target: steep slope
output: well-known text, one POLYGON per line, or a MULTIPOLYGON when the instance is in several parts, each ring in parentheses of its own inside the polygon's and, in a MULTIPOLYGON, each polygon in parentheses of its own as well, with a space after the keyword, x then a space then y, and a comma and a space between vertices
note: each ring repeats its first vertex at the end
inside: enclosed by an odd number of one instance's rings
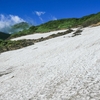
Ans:
POLYGON ((28 47, 21 49, 3 53, 0 56, 0 100, 99 100, 100 98, 100 33, 100 26, 96 27, 93 27, 83 28, 83 32, 79 35, 74 37, 72 37, 72 33, 67 35, 44 41, 28 47))

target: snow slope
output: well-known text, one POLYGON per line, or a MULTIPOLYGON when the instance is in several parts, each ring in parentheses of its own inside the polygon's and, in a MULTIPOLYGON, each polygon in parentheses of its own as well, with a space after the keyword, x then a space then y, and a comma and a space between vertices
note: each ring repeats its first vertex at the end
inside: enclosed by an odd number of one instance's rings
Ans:
POLYGON ((67 30, 58 30, 60 31, 56 31, 44 33, 37 33, 29 35, 23 36, 16 38, 10 40, 16 40, 29 39, 37 39, 42 37, 46 37, 53 34, 57 34, 59 32, 63 32, 67 30))
POLYGON ((74 37, 69 37, 69 35, 62 36, 38 43, 34 45, 21 49, 7 52, 0 54, 0 100, 100 100, 100 26, 96 27, 92 27, 84 28, 82 34, 74 37))

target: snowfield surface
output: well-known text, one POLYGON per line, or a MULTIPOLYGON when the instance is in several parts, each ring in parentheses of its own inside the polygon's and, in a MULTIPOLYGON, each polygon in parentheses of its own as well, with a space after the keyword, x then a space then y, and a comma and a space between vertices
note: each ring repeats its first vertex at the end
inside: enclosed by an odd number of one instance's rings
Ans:
POLYGON ((43 37, 45 38, 46 37, 53 34, 57 34, 59 32, 63 32, 67 30, 58 30, 60 31, 56 31, 44 33, 37 33, 25 36, 23 36, 16 38, 10 40, 16 40, 29 39, 37 39, 43 37))
POLYGON ((67 35, 59 37, 44 41, 28 47, 21 49, 7 52, 0 54, 0 100, 100 100, 100 26, 96 27, 92 27, 84 28, 82 34, 74 37, 69 37, 69 35, 67 35))

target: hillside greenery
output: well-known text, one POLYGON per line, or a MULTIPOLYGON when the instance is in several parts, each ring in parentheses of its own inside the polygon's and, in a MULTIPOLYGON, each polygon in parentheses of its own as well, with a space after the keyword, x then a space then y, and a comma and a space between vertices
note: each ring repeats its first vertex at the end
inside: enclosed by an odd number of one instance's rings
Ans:
POLYGON ((16 24, 11 27, 14 29, 20 29, 18 28, 24 29, 28 28, 30 25, 29 24, 25 22, 21 22, 21 23, 16 24))
POLYGON ((50 21, 46 23, 36 26, 32 26, 28 29, 26 29, 22 31, 20 31, 16 33, 11 35, 10 38, 18 37, 21 36, 35 33, 39 33, 50 32, 51 31, 65 29, 75 27, 81 26, 86 27, 92 24, 94 24, 98 22, 100 22, 100 13, 96 13, 98 14, 93 14, 86 16, 85 16, 81 18, 72 18, 62 19, 50 21))
POLYGON ((32 26, 28 29, 26 29, 22 31, 17 32, 11 35, 10 38, 14 37, 18 37, 23 36, 29 34, 36 33, 34 32, 38 29, 37 28, 36 26, 32 26))
MULTIPOLYGON (((39 33, 37 32, 41 33, 53 31, 57 30, 66 29, 70 29, 72 28, 81 26, 86 27, 96 23, 100 22, 100 13, 96 13, 98 14, 93 14, 86 16, 85 16, 81 18, 74 18, 62 19, 51 21, 48 22, 37 26, 30 26, 30 27, 25 24, 27 23, 23 23, 16 25, 13 26, 13 29, 18 29, 22 27, 26 29, 23 30, 18 32, 14 32, 16 33, 9 35, 11 34, 5 34, 7 33, 0 32, 0 52, 9 51, 9 50, 13 50, 28 46, 33 44, 37 42, 43 41, 49 39, 59 36, 64 35, 69 33, 70 32, 65 33, 67 32, 63 33, 59 33, 56 35, 54 34, 49 36, 45 38, 42 38, 34 40, 35 39, 31 40, 23 40, 13 41, 9 40, 9 39, 22 36, 30 34, 39 33), (27 28, 28 27, 30 28, 27 28)), ((74 37, 76 35, 75 33, 74 37)))
POLYGON ((28 29, 31 25, 26 22, 22 22, 18 23, 12 26, 11 27, 9 31, 11 34, 16 33, 20 31, 22 31, 28 29))

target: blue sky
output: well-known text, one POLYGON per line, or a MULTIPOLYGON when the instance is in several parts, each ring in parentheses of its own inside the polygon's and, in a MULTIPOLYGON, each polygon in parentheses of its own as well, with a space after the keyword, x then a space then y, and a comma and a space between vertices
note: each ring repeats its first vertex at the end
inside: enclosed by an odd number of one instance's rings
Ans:
POLYGON ((10 22, 10 24, 12 23, 13 24, 18 22, 25 21, 29 22, 35 25, 36 25, 46 22, 50 20, 55 20, 63 18, 67 18, 78 17, 78 18, 83 16, 86 15, 99 12, 100 10, 100 0, 0 0, 0 21, 3 23, 7 22, 6 23, 7 26, 10 22))

